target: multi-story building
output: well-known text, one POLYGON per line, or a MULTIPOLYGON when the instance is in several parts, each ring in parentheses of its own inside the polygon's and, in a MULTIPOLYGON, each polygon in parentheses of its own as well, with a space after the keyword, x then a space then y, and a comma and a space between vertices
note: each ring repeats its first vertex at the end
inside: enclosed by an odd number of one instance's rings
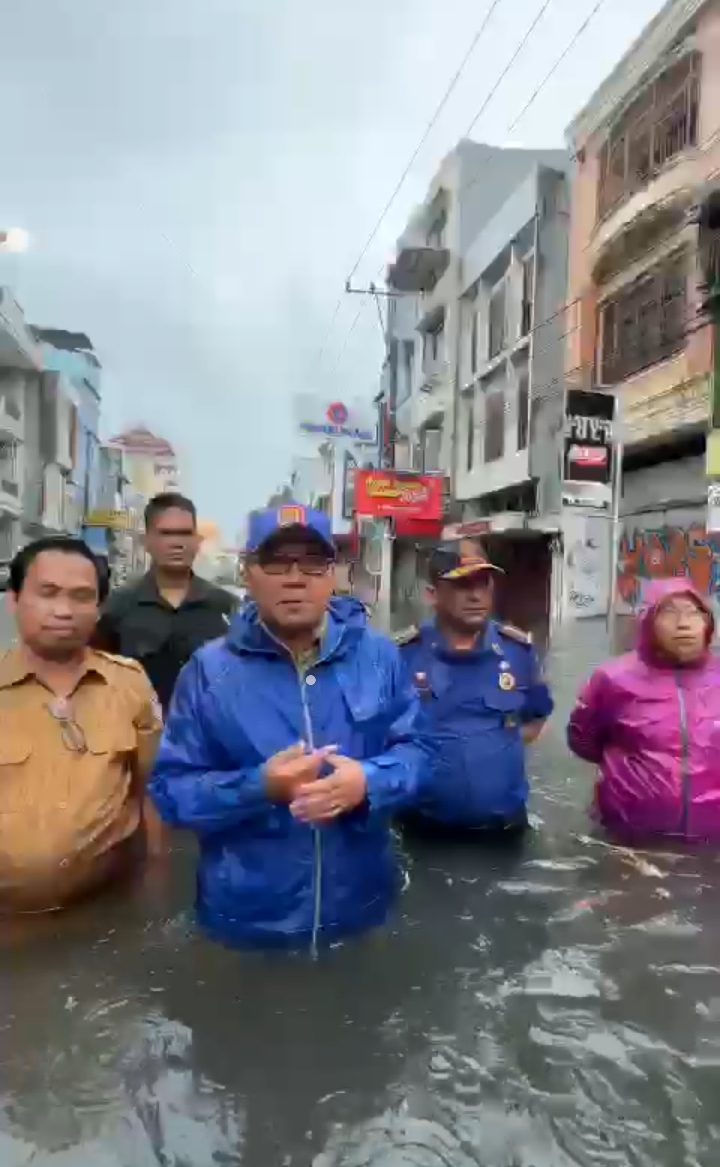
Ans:
POLYGON ((113 470, 112 475, 117 482, 117 507, 121 520, 109 537, 110 557, 116 579, 119 581, 144 571, 146 560, 143 544, 144 526, 144 509, 148 500, 156 494, 181 489, 178 461, 174 449, 166 439, 157 436, 144 426, 137 426, 123 432, 104 444, 104 457, 112 461, 113 470))
MULTIPOLYGON (((560 392, 547 404, 544 397, 531 409, 533 379, 541 388, 558 384, 563 352, 556 340, 563 328, 567 248, 566 155, 561 151, 505 150, 463 140, 441 165, 423 205, 416 211, 397 246, 397 256, 388 273, 387 353, 381 388, 392 416, 395 466, 445 475, 450 499, 449 517, 495 535, 535 524, 539 509, 547 510, 546 527, 558 510, 560 392), (554 317, 535 332, 533 321, 554 317)), ((394 580, 394 607, 409 615, 422 573, 417 538, 396 541, 394 580)), ((548 539, 539 550, 548 579, 551 570, 548 539)), ((533 613, 515 611, 533 623, 533 613)), ((518 578, 529 578, 526 563, 518 578)))
POLYGON ((104 528, 86 525, 86 518, 99 507, 99 497, 104 488, 100 476, 103 468, 99 457, 101 400, 101 366, 90 340, 85 334, 56 329, 34 327, 33 332, 41 348, 43 369, 56 377, 56 390, 72 404, 74 433, 72 440, 73 465, 66 476, 64 529, 82 534, 95 551, 106 555, 108 550, 106 534, 104 528))
POLYGON ((25 491, 28 399, 36 394, 40 364, 40 354, 34 338, 26 323, 21 309, 6 288, 0 288, 0 561, 6 562, 12 557, 22 541, 22 516, 26 504, 25 491))
POLYGON ((711 332, 699 308, 696 216, 692 213, 700 190, 720 169, 720 0, 670 0, 572 123, 568 135, 573 155, 568 300, 577 307, 578 324, 566 342, 566 386, 603 388, 616 395, 623 452, 618 576, 616 582, 620 612, 631 612, 641 600, 645 579, 687 573, 706 592, 716 592, 720 582, 715 550, 706 535, 705 449, 712 362, 711 332))

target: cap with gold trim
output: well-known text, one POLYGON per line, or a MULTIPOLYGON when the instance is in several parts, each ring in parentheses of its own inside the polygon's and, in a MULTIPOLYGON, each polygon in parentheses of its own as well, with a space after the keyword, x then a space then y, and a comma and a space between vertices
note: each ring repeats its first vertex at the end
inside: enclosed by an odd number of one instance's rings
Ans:
POLYGON ((252 512, 249 518, 246 552, 253 553, 280 537, 297 537, 317 542, 333 555, 335 553, 330 519, 324 512, 293 502, 289 502, 277 507, 252 512))
POLYGON ((455 581, 484 573, 504 574, 503 569, 489 561, 486 557, 478 552, 472 555, 464 553, 460 543, 456 543, 435 548, 431 556, 429 566, 430 581, 434 584, 441 581, 455 581))

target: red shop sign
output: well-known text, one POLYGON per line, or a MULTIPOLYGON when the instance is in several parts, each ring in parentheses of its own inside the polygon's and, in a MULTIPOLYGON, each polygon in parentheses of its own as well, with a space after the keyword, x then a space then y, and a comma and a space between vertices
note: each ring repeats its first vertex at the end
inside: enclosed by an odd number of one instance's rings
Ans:
POLYGON ((355 511, 357 515, 375 518, 402 516, 410 518, 438 521, 441 517, 443 506, 443 476, 426 475, 371 469, 355 471, 355 511))

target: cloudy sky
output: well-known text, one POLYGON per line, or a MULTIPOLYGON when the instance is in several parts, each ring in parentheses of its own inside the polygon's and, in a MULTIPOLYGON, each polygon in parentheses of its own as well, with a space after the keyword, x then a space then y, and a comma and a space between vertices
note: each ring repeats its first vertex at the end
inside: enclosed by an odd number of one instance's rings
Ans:
MULTIPOLYGON (((33 249, 0 271, 0 280, 13 280, 30 321, 88 332, 104 365, 104 435, 141 420, 174 442, 186 463, 188 484, 202 509, 232 535, 243 512, 261 502, 286 473, 293 441, 290 399, 298 390, 347 399, 375 394, 381 352, 377 317, 370 303, 357 320, 358 298, 339 298, 345 280, 491 1, 485 0, 94 0, 5 0, 0 41, 0 87, 3 117, 0 227, 20 225, 32 233, 33 249)), ((661 5, 660 0, 606 0, 584 36, 509 138, 507 128, 597 0, 552 0, 530 42, 474 129, 474 137, 497 145, 560 146, 566 123, 661 5)), ((361 284, 377 277, 409 212, 422 196, 439 161, 465 131, 544 0, 501 0, 475 53, 356 276, 361 284)))

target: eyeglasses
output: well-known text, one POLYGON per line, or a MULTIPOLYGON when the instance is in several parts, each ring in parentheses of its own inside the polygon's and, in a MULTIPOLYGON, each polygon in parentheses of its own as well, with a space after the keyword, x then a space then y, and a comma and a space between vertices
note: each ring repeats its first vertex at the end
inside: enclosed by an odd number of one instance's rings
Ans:
POLYGON ((302 576, 321 577, 327 574, 333 561, 316 555, 294 556, 277 555, 266 558, 258 558, 257 563, 265 574, 273 576, 289 575, 292 571, 293 566, 297 566, 298 571, 302 576))
POLYGON ((46 707, 52 718, 59 724, 63 745, 71 752, 83 754, 87 751, 87 743, 83 729, 72 716, 70 707, 68 702, 61 699, 49 703, 46 707))
POLYGON ((672 606, 664 606, 660 611, 659 615, 676 624, 684 622, 706 623, 708 619, 708 614, 698 607, 693 605, 685 608, 676 608, 672 606))

